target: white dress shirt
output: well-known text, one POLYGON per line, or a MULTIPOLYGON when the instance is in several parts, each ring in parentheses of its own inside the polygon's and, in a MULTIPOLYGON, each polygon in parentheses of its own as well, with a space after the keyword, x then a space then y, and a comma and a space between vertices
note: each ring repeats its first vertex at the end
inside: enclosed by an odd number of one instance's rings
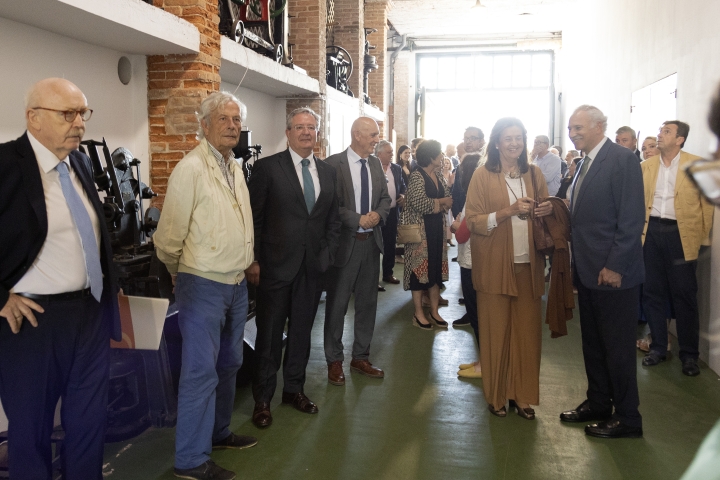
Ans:
MULTIPOLYGON (((70 292, 88 288, 90 283, 80 236, 62 191, 59 173, 55 168, 59 162, 57 157, 28 132, 27 134, 37 160, 43 188, 48 222, 48 230, 46 239, 35 261, 25 274, 11 289, 12 293, 53 294, 70 292)), ((62 160, 67 164, 72 184, 80 196, 92 222, 99 254, 100 240, 100 224, 94 209, 77 175, 70 164, 69 156, 62 160)))
MULTIPOLYGON (((608 139, 608 137, 604 137, 586 156, 582 163, 580 161, 577 167, 582 170, 582 166, 583 162, 587 162, 587 167, 585 171, 585 177, 591 167, 593 161, 596 157, 602 147, 608 139)), ((575 195, 575 189, 581 188, 582 182, 581 180, 578 184, 579 176, 579 171, 576 178, 571 187, 572 193, 570 197, 574 201, 576 200, 575 195)))
POLYGON ((533 163, 539 167, 545 177, 548 189, 549 196, 555 196, 560 187, 562 176, 562 161, 560 157, 548 151, 542 158, 536 157, 533 163))
MULTIPOLYGON (((463 243, 458 242, 458 249, 457 262, 461 268, 472 269, 471 242, 471 238, 467 242, 463 243)), ((455 220, 461 223, 465 216, 465 205, 462 210, 458 216, 455 220)))
MULTIPOLYGON (((513 240, 514 258, 514 263, 530 263, 529 250, 528 220, 521 220, 516 214, 511 217, 511 224, 513 240)), ((522 178, 513 179, 505 177, 507 184, 508 197, 511 205, 515 203, 518 199, 526 195, 527 190, 525 188, 524 182, 522 178)), ((488 232, 497 227, 496 211, 488 215, 487 226, 488 232)))
POLYGON ((651 216, 661 218, 676 220, 674 205, 675 191, 675 187, 680 157, 680 151, 671 162, 669 167, 666 167, 661 157, 659 163, 659 168, 652 207, 651 216))
POLYGON ((396 205, 396 200, 397 194, 395 184, 395 178, 391 164, 387 164, 387 169, 384 165, 383 168, 387 181, 388 193, 391 199, 391 203, 390 208, 394 208, 396 205))
MULTIPOLYGON (((361 212, 361 170, 362 166, 361 157, 348 146, 347 152, 349 167, 351 174, 354 192, 356 211, 359 215, 361 212)), ((369 163, 365 157, 368 177, 368 200, 369 198, 368 213, 372 210, 372 178, 369 163)), ((369 232, 373 229, 364 229, 359 227, 357 231, 360 232, 369 232)))
MULTIPOLYGON (((313 182, 315 195, 316 202, 321 190, 319 180, 316 163, 315 162, 314 155, 311 154, 307 159, 311 161, 308 166, 313 182)), ((302 161, 304 158, 290 148, 289 151, 292 158, 301 188, 304 194, 304 181, 302 171, 302 161)))

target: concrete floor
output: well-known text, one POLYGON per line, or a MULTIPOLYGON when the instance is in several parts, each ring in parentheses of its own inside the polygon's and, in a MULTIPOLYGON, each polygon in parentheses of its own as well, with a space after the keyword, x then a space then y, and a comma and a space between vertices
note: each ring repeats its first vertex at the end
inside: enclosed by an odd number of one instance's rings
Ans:
MULTIPOLYGON (((319 415, 306 415, 280 403, 281 384, 272 403, 274 422, 271 428, 259 431, 250 422, 253 403, 249 387, 238 389, 232 431, 259 437, 259 445, 244 451, 223 450, 213 453, 213 459, 220 465, 238 472, 238 479, 385 479, 389 480, 414 479, 678 479, 689 465, 702 440, 720 416, 720 387, 717 375, 701 363, 701 376, 694 378, 683 376, 677 354, 654 368, 641 367, 642 354, 638 352, 638 377, 645 435, 643 439, 603 440, 584 436, 583 425, 561 424, 558 413, 576 406, 585 398, 586 382, 581 352, 578 316, 568 324, 569 336, 552 340, 544 327, 540 400, 535 421, 527 421, 512 413, 502 420, 488 413, 482 392, 482 380, 458 380, 457 365, 477 359, 471 328, 425 331, 411 326, 412 312, 410 293, 395 285, 386 285, 388 291, 380 294, 371 361, 385 370, 386 378, 378 381, 348 371, 352 338, 352 303, 346 321, 346 387, 328 385, 322 343, 324 300, 320 307, 313 333, 313 345, 307 373, 306 394, 319 405, 319 415)), ((174 429, 151 429, 130 441, 106 445, 105 478, 114 480, 173 479, 174 429)), ((451 304, 440 311, 448 322, 461 316, 465 308, 457 303, 460 291, 458 263, 451 263, 451 278, 443 295, 451 304)), ((402 265, 396 265, 395 275, 401 278, 402 265)))

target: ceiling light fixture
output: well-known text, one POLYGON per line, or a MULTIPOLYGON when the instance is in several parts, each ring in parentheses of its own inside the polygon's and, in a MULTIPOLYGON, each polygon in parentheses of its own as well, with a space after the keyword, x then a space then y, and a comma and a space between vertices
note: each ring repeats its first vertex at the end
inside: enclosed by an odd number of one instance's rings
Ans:
POLYGON ((476 4, 472 7, 470 7, 474 9, 477 8, 486 8, 486 6, 482 4, 482 0, 476 0, 476 4))

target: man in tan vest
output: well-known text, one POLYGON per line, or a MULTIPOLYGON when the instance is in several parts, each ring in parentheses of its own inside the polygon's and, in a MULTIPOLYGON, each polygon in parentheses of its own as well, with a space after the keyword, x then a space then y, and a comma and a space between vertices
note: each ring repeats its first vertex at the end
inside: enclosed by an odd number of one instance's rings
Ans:
POLYGON ((689 125, 680 121, 668 121, 663 123, 658 136, 659 155, 651 157, 641 164, 643 177, 646 212, 645 229, 643 235, 646 276, 643 292, 643 308, 651 331, 652 341, 649 351, 642 362, 644 366, 654 366, 666 359, 667 343, 667 299, 671 299, 675 312, 683 374, 696 377, 700 372, 697 365, 699 336, 696 269, 698 255, 701 245, 710 245, 709 238, 713 216, 713 206, 706 201, 691 180, 685 173, 684 166, 699 158, 681 150, 689 134, 689 125))

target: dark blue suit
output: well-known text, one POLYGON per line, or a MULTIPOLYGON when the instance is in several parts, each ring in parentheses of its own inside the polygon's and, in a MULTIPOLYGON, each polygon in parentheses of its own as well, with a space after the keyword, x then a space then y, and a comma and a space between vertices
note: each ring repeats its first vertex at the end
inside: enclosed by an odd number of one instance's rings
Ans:
MULTIPOLYGON (((0 319, 0 396, 9 421, 8 442, 10 477, 18 479, 31 478, 51 478, 51 445, 50 440, 57 401, 62 396, 62 420, 65 433, 63 470, 66 478, 101 479, 106 419, 109 366, 109 339, 121 339, 117 297, 117 287, 109 235, 105 226, 103 210, 93 180, 89 159, 78 151, 70 153, 70 162, 93 206, 101 226, 101 263, 104 276, 103 292, 100 304, 92 296, 70 300, 37 301, 44 309, 45 313, 35 313, 39 327, 32 327, 25 319, 18 334, 13 334, 4 318, 0 319)), ((0 145, 0 282, 0 307, 7 302, 9 291, 34 263, 48 234, 47 210, 39 166, 26 134, 19 139, 0 145)))
MULTIPOLYGON (((635 332, 637 321, 639 286, 644 280, 644 269, 641 239, 645 219, 643 181, 640 166, 633 152, 613 143, 608 139, 599 151, 587 172, 572 206, 572 246, 575 280, 578 291, 583 350, 588 383, 587 397, 592 411, 608 414, 615 407, 614 416, 626 425, 640 427, 642 422, 638 409, 639 404, 636 377, 635 332), (620 289, 598 284, 598 277, 603 267, 623 275, 620 289)), ((580 163, 571 189, 574 189, 581 169, 580 163)))
MULTIPOLYGON (((400 207, 396 206, 390 209, 384 225, 382 226, 383 244, 384 247, 382 265, 382 275, 384 279, 393 275, 393 268, 395 261, 395 254, 397 231, 400 207)), ((397 196, 405 194, 407 188, 401 166, 391 162, 390 167, 394 179, 395 191, 397 196)))

